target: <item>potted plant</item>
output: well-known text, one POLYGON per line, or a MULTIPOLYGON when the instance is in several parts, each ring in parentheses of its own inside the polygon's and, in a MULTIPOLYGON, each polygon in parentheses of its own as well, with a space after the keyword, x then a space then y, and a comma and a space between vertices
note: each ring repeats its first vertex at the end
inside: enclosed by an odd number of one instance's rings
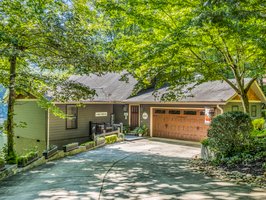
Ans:
POLYGON ((79 144, 77 143, 72 143, 68 144, 64 146, 63 147, 64 152, 68 152, 72 150, 77 149, 79 144))
POLYGON ((43 153, 43 157, 44 155, 45 159, 47 159, 51 157, 55 154, 57 153, 58 147, 55 145, 50 145, 48 150, 45 150, 43 153))
POLYGON ((0 171, 4 170, 5 168, 5 160, 4 159, 0 157, 0 171))
POLYGON ((139 136, 139 137, 147 135, 148 129, 146 125, 145 124, 141 126, 134 129, 133 132, 134 134, 135 132, 135 135, 139 136))

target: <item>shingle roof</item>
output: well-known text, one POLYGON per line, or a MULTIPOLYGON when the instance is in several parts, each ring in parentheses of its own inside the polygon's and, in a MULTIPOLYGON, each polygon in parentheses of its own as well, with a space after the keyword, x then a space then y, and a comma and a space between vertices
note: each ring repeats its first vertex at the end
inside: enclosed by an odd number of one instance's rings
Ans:
MULTIPOLYGON (((211 82, 206 82, 196 86, 189 92, 184 89, 184 93, 180 99, 173 102, 225 102, 235 94, 235 92, 226 82, 222 81, 209 81, 211 82)), ((157 94, 156 98, 153 94, 155 90, 150 90, 131 98, 130 98, 125 101, 130 102, 158 102, 162 101, 160 100, 162 95, 168 92, 168 87, 165 87, 158 90, 156 96, 157 94)), ((189 84, 186 88, 189 88, 193 86, 193 84, 189 84)), ((230 81, 234 82, 233 80, 230 81)))
MULTIPOLYGON (((122 81, 120 80, 121 76, 125 73, 121 72, 123 73, 108 73, 104 75, 100 76, 94 75, 84 76, 80 76, 74 75, 70 77, 70 80, 80 83, 91 88, 95 90, 97 94, 98 95, 94 97, 93 101, 122 101, 128 99, 131 94, 137 81, 131 76, 128 76, 128 82, 122 81)), ((91 99, 86 100, 91 102, 91 99)))
MULTIPOLYGON (((161 102, 161 96, 168 92, 168 87, 164 87, 160 89, 156 92, 156 96, 154 96, 154 89, 145 90, 133 97, 131 97, 132 92, 137 82, 133 77, 129 76, 127 77, 129 78, 128 82, 122 81, 120 79, 124 72, 122 73, 108 73, 104 75, 100 76, 95 75, 85 76, 78 76, 74 75, 70 77, 70 80, 77 82, 96 90, 97 95, 93 100, 95 102, 122 102, 127 103, 140 102, 144 103, 161 102)), ((184 88, 183 97, 179 99, 171 102, 225 102, 235 94, 235 91, 224 81, 210 81, 198 85, 189 92, 184 92, 186 91, 184 88)), ((189 88, 193 86, 193 84, 190 84, 185 88, 189 88)), ((89 99, 85 101, 91 102, 92 100, 89 99)), ((250 79, 246 79, 247 82, 250 79)), ((231 80, 233 82, 235 81, 231 80)))

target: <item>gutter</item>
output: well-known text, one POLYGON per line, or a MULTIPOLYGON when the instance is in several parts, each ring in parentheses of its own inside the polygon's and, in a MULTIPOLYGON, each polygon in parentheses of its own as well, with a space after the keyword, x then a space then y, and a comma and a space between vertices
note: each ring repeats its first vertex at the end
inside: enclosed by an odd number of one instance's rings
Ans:
POLYGON ((220 111, 222 115, 224 112, 224 110, 219 106, 221 105, 217 104, 217 107, 220 111))

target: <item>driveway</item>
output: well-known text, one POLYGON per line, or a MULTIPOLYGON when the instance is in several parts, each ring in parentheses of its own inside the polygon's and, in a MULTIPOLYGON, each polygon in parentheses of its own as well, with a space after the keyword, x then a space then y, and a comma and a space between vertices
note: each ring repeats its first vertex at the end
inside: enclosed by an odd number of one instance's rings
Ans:
POLYGON ((137 140, 139 141, 125 142, 111 145, 95 150, 87 152, 43 165, 30 171, 14 176, 4 181, 0 182, 0 199, 24 199, 28 200, 35 199, 110 199, 187 199, 191 200, 202 199, 225 199, 229 200, 238 199, 266 199, 266 191, 261 189, 238 185, 228 182, 217 180, 191 171, 186 167, 188 159, 200 152, 199 148, 148 140, 137 140))

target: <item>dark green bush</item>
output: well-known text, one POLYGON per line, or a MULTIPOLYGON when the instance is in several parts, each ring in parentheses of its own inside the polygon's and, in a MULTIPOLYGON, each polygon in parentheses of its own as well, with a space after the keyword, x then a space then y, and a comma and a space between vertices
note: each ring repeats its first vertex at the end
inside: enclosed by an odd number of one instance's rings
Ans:
POLYGON ((3 166, 5 164, 5 160, 4 159, 0 157, 0 166, 3 166))
POLYGON ((202 145, 206 147, 207 146, 209 146, 209 139, 207 138, 204 139, 200 141, 202 142, 200 142, 202 145))
POLYGON ((251 132, 253 128, 252 124, 251 119, 248 114, 241 112, 228 112, 214 118, 211 122, 209 132, 208 130, 209 144, 210 148, 212 149, 217 157, 228 157, 233 156, 240 152, 244 151, 246 147, 250 144, 251 140, 251 136, 250 132, 251 132))
POLYGON ((106 144, 110 144, 114 143, 118 140, 117 135, 109 135, 111 136, 107 136, 105 137, 106 143, 106 144))

